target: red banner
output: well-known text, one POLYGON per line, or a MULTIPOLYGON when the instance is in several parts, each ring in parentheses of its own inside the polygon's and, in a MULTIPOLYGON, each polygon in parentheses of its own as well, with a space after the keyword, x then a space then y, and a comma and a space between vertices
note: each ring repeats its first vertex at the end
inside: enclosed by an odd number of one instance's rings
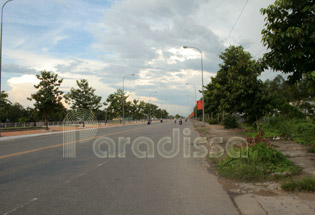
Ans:
POLYGON ((202 100, 198 101, 197 102, 197 110, 203 110, 203 104, 202 100))
POLYGON ((188 118, 192 118, 194 115, 194 113, 191 113, 188 118))

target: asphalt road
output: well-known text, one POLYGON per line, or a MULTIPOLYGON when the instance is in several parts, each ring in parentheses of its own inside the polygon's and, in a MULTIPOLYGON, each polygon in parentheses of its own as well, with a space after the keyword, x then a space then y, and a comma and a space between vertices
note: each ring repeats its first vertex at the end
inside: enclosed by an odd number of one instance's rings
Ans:
MULTIPOLYGON (((71 142, 76 145, 75 157, 69 158, 63 158, 63 134, 58 134, 20 139, 0 142, 0 214, 107 214, 111 215, 122 214, 157 214, 161 215, 168 214, 192 215, 201 214, 238 214, 230 198, 217 181, 216 177, 208 172, 203 164, 204 158, 193 158, 193 153, 199 150, 188 142, 184 148, 184 139, 193 141, 197 136, 188 121, 181 126, 172 122, 154 123, 150 125, 138 125, 107 128, 98 129, 94 138, 90 136, 80 136, 76 131, 76 139, 71 142), (174 142, 174 128, 180 128, 180 149, 178 155, 172 158, 165 158, 157 148, 159 140, 164 137, 171 137, 174 142), (115 143, 114 158, 100 158, 98 152, 104 155, 106 151, 110 151, 106 144, 95 145, 96 139, 100 143, 104 142, 103 137, 111 138, 115 143), (139 145, 139 151, 134 143, 136 139, 146 141, 150 138, 154 144, 154 148, 146 151, 145 143, 139 145), (124 155, 123 151, 118 147, 119 137, 130 138, 130 143, 125 146, 125 157, 118 157, 124 155), (191 128, 191 135, 183 134, 184 128, 191 128), (145 158, 139 158, 139 152, 144 151, 145 158), (186 149, 186 155, 190 154, 190 158, 183 157, 186 149), (152 158, 146 157, 154 154, 152 158)), ((172 150, 170 144, 165 147, 166 152, 172 150)))

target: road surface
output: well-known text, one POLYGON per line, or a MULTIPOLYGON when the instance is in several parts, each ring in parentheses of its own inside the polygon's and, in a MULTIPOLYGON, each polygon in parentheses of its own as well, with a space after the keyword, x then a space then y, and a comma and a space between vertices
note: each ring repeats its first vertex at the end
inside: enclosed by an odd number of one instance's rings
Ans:
MULTIPOLYGON (((162 123, 154 123, 150 125, 133 125, 98 129, 94 138, 88 135, 80 137, 76 135, 76 139, 66 146, 75 144, 75 151, 71 155, 76 157, 64 158, 63 134, 57 134, 38 137, 33 137, 0 142, 0 214, 107 214, 111 215, 130 214, 144 215, 153 214, 177 214, 181 215, 212 214, 238 214, 230 198, 217 181, 215 176, 209 173, 206 168, 201 164, 202 158, 185 158, 182 145, 184 137, 189 138, 193 141, 198 136, 193 130, 190 122, 184 122, 181 126, 170 121, 162 123), (180 141, 181 147, 176 157, 168 158, 162 157, 157 149, 157 144, 162 137, 172 137, 175 128, 180 128, 180 141), (140 137, 146 139, 150 138, 154 144, 154 158, 139 158, 139 154, 135 153, 134 140, 140 137), (115 158, 101 158, 97 152, 104 153, 111 150, 104 144, 95 145, 97 138, 101 144, 104 137, 111 138, 116 145, 115 152, 115 158), (124 158, 122 151, 116 146, 120 137, 130 138, 131 143, 126 145, 124 158), (191 135, 183 134, 183 128, 190 128, 191 135)), ((197 150, 193 145, 189 144, 192 155, 197 150)), ((139 144, 139 151, 145 151, 145 144, 139 144)), ((152 156, 148 150, 144 156, 152 156)), ((166 146, 165 151, 173 149, 166 146)))

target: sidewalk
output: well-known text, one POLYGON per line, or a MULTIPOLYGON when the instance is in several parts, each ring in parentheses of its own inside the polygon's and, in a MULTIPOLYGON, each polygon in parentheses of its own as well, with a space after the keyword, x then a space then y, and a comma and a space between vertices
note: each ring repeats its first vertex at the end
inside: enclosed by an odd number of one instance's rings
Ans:
MULTIPOLYGON (((279 183, 273 181, 260 183, 247 183, 235 181, 218 176, 218 180, 227 191, 242 215, 315 215, 315 193, 309 193, 297 192, 291 193, 282 190, 279 183)), ((272 144, 276 146, 277 149, 286 155, 298 165, 303 168, 303 174, 315 174, 315 154, 309 153, 308 154, 305 146, 293 142, 280 140, 278 141, 272 141, 272 144)), ((201 136, 207 137, 208 142, 213 137, 223 137, 224 143, 221 145, 224 146, 227 140, 232 137, 245 137, 239 134, 240 129, 224 129, 224 127, 219 125, 210 125, 208 124, 204 127, 198 127, 202 125, 200 122, 194 122, 194 126, 201 136)), ((215 174, 217 173, 214 167, 210 162, 210 171, 215 174)))

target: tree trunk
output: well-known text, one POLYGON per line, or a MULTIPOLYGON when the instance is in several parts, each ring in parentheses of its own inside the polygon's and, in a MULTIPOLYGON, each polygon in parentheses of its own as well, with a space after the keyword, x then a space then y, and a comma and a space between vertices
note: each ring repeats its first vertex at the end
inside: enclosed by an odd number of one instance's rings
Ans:
POLYGON ((83 110, 83 127, 85 127, 85 114, 83 110))
POLYGON ((256 120, 257 130, 260 131, 260 126, 258 117, 256 115, 256 120))
POLYGON ((46 127, 46 130, 48 130, 48 123, 46 114, 45 112, 43 116, 44 118, 44 123, 46 127))

